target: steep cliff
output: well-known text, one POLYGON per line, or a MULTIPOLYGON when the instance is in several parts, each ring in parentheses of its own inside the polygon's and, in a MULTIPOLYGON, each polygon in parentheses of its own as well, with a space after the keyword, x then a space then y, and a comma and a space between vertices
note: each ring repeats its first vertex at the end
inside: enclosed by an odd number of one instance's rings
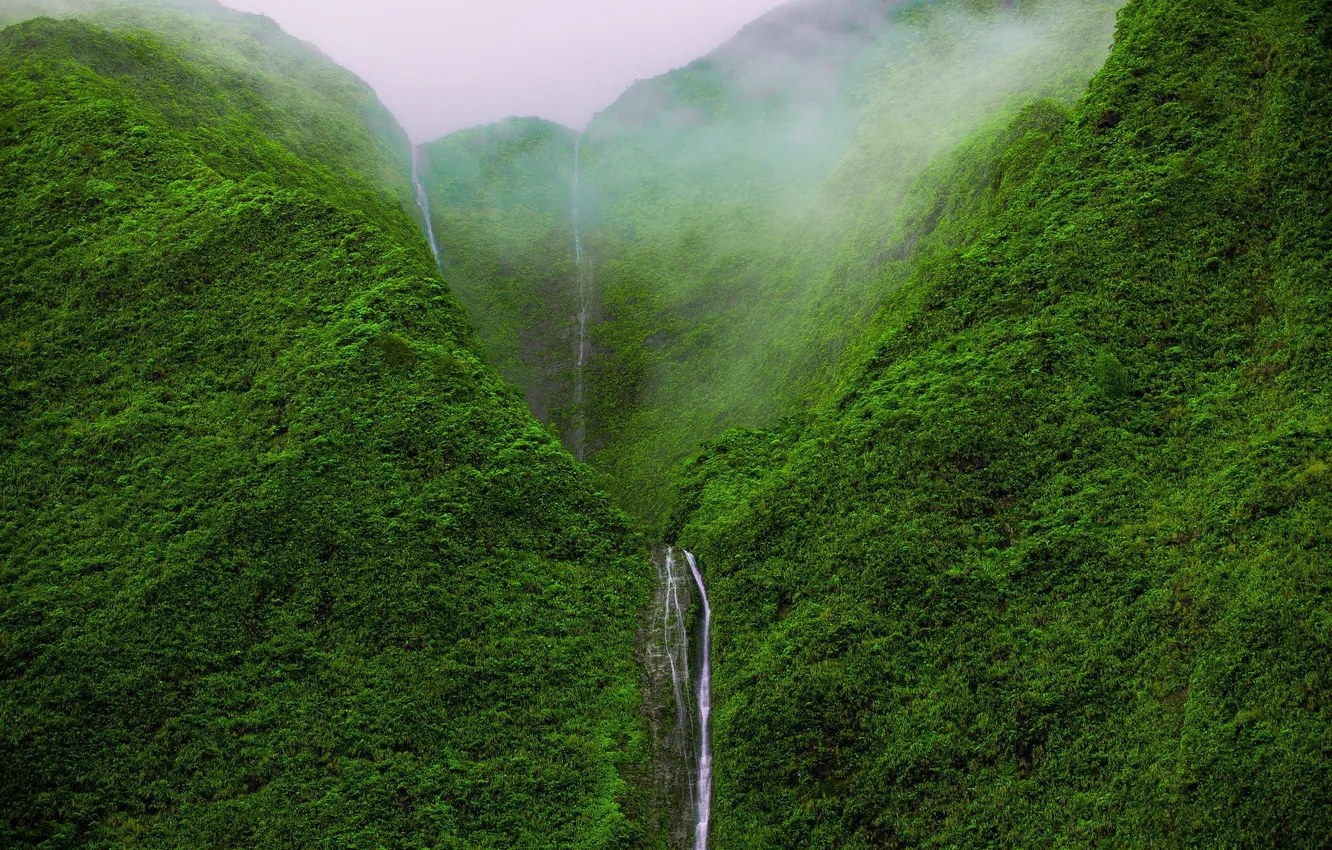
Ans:
POLYGON ((365 85, 263 20, 203 4, 184 12, 161 6, 102 9, 84 20, 33 19, 0 32, 0 648, 0 844, 13 847, 626 847, 646 840, 648 746, 634 655, 638 611, 650 602, 651 566, 620 514, 486 362, 461 307, 438 275, 412 214, 407 140, 365 85))
POLYGON ((1329 768, 1332 539, 1329 258, 1332 254, 1332 18, 1323 3, 1136 0, 1124 9, 1112 57, 1071 111, 1044 101, 982 131, 922 177, 884 244, 884 274, 901 283, 876 317, 876 332, 827 399, 807 415, 766 431, 733 431, 712 444, 690 466, 673 530, 708 566, 715 616, 717 846, 1321 847, 1332 830, 1329 768))

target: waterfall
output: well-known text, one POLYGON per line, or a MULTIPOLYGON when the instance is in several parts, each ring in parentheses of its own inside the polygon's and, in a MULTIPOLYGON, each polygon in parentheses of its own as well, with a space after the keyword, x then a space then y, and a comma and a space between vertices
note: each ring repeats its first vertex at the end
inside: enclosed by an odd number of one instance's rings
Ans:
POLYGON ((579 205, 580 166, 582 134, 574 144, 574 162, 571 192, 571 215, 574 245, 576 287, 578 302, 577 325, 577 349, 575 357, 574 410, 574 425, 572 437, 572 452, 578 460, 585 460, 586 416, 584 400, 585 392, 585 365, 588 353, 587 332, 590 304, 590 275, 584 265, 579 205))
POLYGON ((697 821, 695 835, 695 850, 706 850, 709 825, 712 784, 712 759, 710 725, 711 702, 710 661, 710 608, 705 585, 692 553, 686 550, 685 555, 700 594, 703 608, 701 671, 698 689, 699 735, 699 751, 696 786, 696 799, 697 821))
POLYGON ((412 178, 418 207, 423 217, 424 228, 437 268, 442 276, 443 270, 440 252, 434 232, 432 220, 428 198, 420 178, 420 160, 419 147, 412 146, 412 178))
POLYGON ((645 664, 650 684, 648 702, 654 740, 655 786, 660 805, 670 813, 666 845, 674 850, 707 850, 712 788, 710 631, 711 613, 703 578, 691 552, 659 545, 652 550, 657 576, 651 619, 645 622, 647 656, 645 664), (691 670, 690 631, 700 643, 700 663, 691 670), (702 614, 702 618, 687 616, 692 608, 702 614))
POLYGON ((688 720, 685 693, 690 683, 688 660, 688 636, 685 618, 685 607, 681 604, 679 583, 682 578, 675 573, 675 548, 669 548, 666 555, 664 576, 661 577, 663 595, 661 637, 670 673, 676 716, 676 732, 682 742, 689 740, 688 720))

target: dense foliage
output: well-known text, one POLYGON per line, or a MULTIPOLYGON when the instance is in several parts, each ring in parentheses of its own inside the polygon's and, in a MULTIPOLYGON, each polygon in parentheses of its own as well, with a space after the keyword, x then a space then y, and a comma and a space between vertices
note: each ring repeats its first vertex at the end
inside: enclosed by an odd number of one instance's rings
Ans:
MULTIPOLYGON (((579 201, 593 305, 587 405, 589 461, 607 476, 614 494, 650 528, 659 527, 669 502, 673 472, 700 442, 733 425, 766 423, 815 399, 835 372, 844 348, 861 334, 881 290, 876 271, 885 233, 901 198, 928 162, 996 114, 1010 116, 1029 99, 1049 97, 1072 103, 1107 56, 1118 0, 907 4, 886 0, 827 1, 782 7, 751 25, 710 55, 656 79, 639 82, 592 122, 582 139, 579 201)), ((448 196, 437 177, 428 186, 446 256, 469 266, 471 284, 457 292, 483 330, 484 343, 505 364, 521 356, 528 367, 506 369, 547 421, 568 422, 574 309, 562 309, 575 285, 567 200, 560 219, 551 205, 569 194, 572 139, 545 129, 515 134, 512 124, 458 134, 427 147, 432 160, 448 151, 447 166, 431 173, 480 174, 492 188, 488 195, 448 196), (503 198, 521 194, 541 200, 520 206, 503 198), (510 322, 514 306, 536 307, 510 322)))
POLYGON ((567 436, 573 428, 572 387, 577 349, 577 300, 571 213, 576 134, 564 127, 537 119, 512 119, 497 124, 456 133, 421 148, 421 179, 430 200, 432 218, 446 275, 455 294, 464 303, 486 351, 503 377, 523 391, 531 412, 567 436))
POLYGON ((608 848, 644 844, 646 745, 634 652, 638 609, 649 600, 650 567, 622 517, 489 366, 410 217, 406 140, 365 86, 260 19, 206 7, 187 16, 157 7, 98 12, 89 22, 36 19, 0 31, 0 846, 11 847, 405 848, 438 847, 608 848))
POLYGON ((633 87, 583 135, 531 118, 452 135, 419 151, 449 289, 416 227, 407 139, 365 85, 268 22, 200 0, 67 0, 79 20, 28 19, 0 33, 0 846, 45 847, 660 848, 662 762, 652 765, 636 640, 652 572, 629 520, 595 489, 602 479, 636 520, 699 554, 713 608, 717 848, 1036 847, 1324 847, 1332 831, 1332 404, 1332 11, 1315 0, 1131 0, 1103 69, 1116 0, 818 0, 781 9, 698 63, 633 87), (581 151, 579 206, 595 294, 587 468, 558 445, 569 425, 576 304, 571 193, 575 143, 581 151))
POLYGON ((1332 10, 1299 0, 1135 0, 1124 9, 1112 58, 1071 112, 1044 101, 983 130, 920 179, 885 244, 881 280, 895 288, 842 382, 812 412, 768 430, 728 432, 688 466, 673 530, 708 565, 714 614, 718 847, 1324 847, 1332 830, 1332 469, 1332 401, 1326 393, 1332 358, 1332 10))
MULTIPOLYGON (((378 222, 405 242, 415 237, 408 220, 392 211, 415 211, 407 137, 367 85, 309 45, 290 38, 266 17, 230 12, 211 0, 142 0, 129 4, 115 0, 43 0, 18 6, 30 11, 46 6, 79 10, 81 20, 122 34, 114 43, 67 33, 65 48, 75 60, 134 95, 180 135, 192 142, 199 157, 217 174, 240 182, 261 171, 282 188, 305 188, 340 204, 378 214, 378 222), (161 51, 164 42, 170 45, 170 55, 161 51)), ((9 22, 0 11, 0 24, 9 22)))

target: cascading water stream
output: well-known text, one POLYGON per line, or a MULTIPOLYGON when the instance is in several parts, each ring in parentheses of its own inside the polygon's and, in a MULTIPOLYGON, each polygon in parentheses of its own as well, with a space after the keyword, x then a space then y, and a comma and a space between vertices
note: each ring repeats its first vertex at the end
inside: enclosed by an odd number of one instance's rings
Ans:
POLYGON ((669 821, 667 845, 674 850, 707 850, 712 790, 710 633, 711 611, 703 578, 692 553, 663 545, 652 554, 657 574, 652 617, 647 635, 647 671, 650 679, 654 742, 659 794, 672 813, 669 821), (690 632, 697 627, 701 643, 700 664, 691 672, 690 632), (702 618, 691 625, 687 614, 696 601, 701 603, 702 618), (689 569, 685 571, 679 557, 682 552, 689 569))
POLYGON ((665 568, 665 594, 662 638, 670 670, 676 715, 677 733, 682 741, 688 740, 685 690, 690 681, 688 661, 688 635, 685 623, 684 608, 680 602, 679 579, 675 574, 675 549, 667 549, 665 568))
POLYGON ((712 756, 710 734, 711 695, 710 674, 710 608, 705 585, 692 553, 686 550, 685 555, 698 588, 703 608, 701 670, 698 691, 699 731, 699 750, 695 800, 697 813, 695 837, 695 850, 706 850, 710 818, 710 807, 712 787, 712 756))
POLYGON ((412 146, 412 178, 418 207, 423 217, 425 236, 426 234, 438 271, 443 275, 442 261, 437 241, 434 233, 428 198, 420 178, 420 162, 419 147, 412 146))
POLYGON ((684 694, 684 687, 690 680, 688 661, 688 636, 684 624, 684 613, 679 596, 678 580, 674 575, 674 550, 668 553, 667 564, 669 587, 668 605, 673 609, 673 616, 668 612, 672 625, 679 631, 679 655, 682 669, 677 672, 673 655, 671 662, 674 694, 677 706, 678 722, 682 730, 686 722, 684 694))
POLYGON ((587 336, 587 327, 589 316, 589 275, 584 265, 579 210, 579 190, 582 134, 574 143, 574 163, 571 192, 571 213, 575 258, 575 271, 578 302, 577 325, 577 350, 575 358, 574 399, 574 425, 572 437, 572 452, 578 460, 585 460, 586 416, 584 407, 585 385, 585 365, 588 353, 587 336))
MULTIPOLYGON (((696 687, 698 724, 694 730, 688 718, 686 695, 693 686, 689 664, 688 631, 685 614, 688 600, 683 600, 680 584, 686 577, 676 574, 675 548, 666 548, 663 568, 659 572, 658 608, 661 612, 660 632, 651 639, 658 657, 665 657, 665 671, 669 674, 675 712, 673 737, 679 756, 696 764, 689 794, 694 810, 694 850, 707 850, 712 785, 710 629, 711 611, 703 578, 692 553, 683 551, 700 596, 703 611, 700 677, 696 687)), ((576 273, 578 347, 575 362, 573 455, 583 461, 586 424, 584 409, 585 367, 588 354, 587 331, 590 308, 590 277, 584 265, 579 206, 581 135, 574 145, 571 211, 576 273)), ((412 147, 412 177, 417 203, 423 218, 424 230, 437 266, 442 274, 442 259, 434 232, 428 197, 420 178, 420 156, 418 148, 412 147)))

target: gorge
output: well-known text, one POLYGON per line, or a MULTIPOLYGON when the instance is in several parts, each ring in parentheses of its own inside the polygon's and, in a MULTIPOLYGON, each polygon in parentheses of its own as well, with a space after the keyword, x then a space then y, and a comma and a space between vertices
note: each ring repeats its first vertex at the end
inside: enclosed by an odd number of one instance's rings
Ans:
POLYGON ((1332 823, 1332 292, 1332 9, 1314 0, 802 0, 773 10, 694 63, 633 85, 582 129, 521 116, 415 145, 368 84, 272 22, 208 0, 25 0, 0 9, 0 847, 42 848, 502 848, 616 850, 955 847, 1325 847, 1332 823))

